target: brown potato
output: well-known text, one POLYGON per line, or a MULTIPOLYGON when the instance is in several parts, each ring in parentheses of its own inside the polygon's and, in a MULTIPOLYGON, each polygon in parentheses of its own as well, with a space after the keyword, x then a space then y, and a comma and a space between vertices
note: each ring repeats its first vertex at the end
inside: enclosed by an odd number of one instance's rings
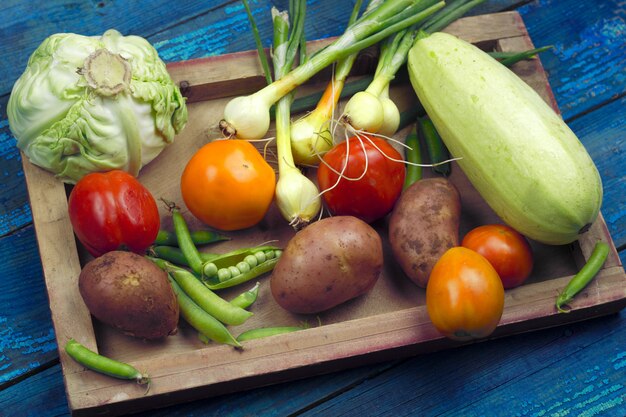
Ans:
POLYGON ((425 288, 434 265, 444 252, 451 247, 459 245, 459 227, 461 211, 461 205, 459 192, 451 182, 444 178, 431 178, 417 181, 402 193, 393 210, 389 220, 389 239, 391 248, 395 258, 407 276, 417 285, 425 288))
POLYGON ((149 260, 134 253, 122 251, 112 251, 88 262, 82 270, 79 277, 79 291, 91 314, 99 320, 117 328, 130 335, 147 339, 155 339, 164 337, 175 332, 179 317, 179 305, 166 273, 149 260))
POLYGON ((317 313, 329 309, 369 291, 377 281, 381 273, 383 264, 383 254, 381 238, 373 228, 363 221, 351 216, 338 216, 323 219, 309 225, 294 236, 288 243, 273 271, 270 280, 271 293, 279 305, 290 312, 306 314, 317 313))

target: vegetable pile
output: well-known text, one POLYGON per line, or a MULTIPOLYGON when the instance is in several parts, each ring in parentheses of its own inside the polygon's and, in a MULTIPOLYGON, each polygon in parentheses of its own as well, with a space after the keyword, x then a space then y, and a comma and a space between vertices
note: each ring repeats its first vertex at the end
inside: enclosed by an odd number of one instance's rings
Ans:
MULTIPOLYGON (((385 263, 394 263, 399 274, 426 295, 426 309, 433 325, 446 338, 463 341, 486 338, 496 330, 505 308, 505 293, 533 278, 534 244, 564 245, 575 241, 597 219, 602 197, 602 185, 595 164, 569 128, 541 98, 506 66, 538 50, 493 56, 455 37, 438 32, 481 1, 370 0, 361 13, 362 1, 357 1, 344 34, 318 53, 308 54, 304 37, 306 1, 292 0, 287 11, 272 10, 273 36, 273 74, 265 62, 268 85, 252 95, 234 98, 225 107, 220 129, 225 135, 202 145, 186 163, 178 182, 181 201, 169 201, 170 196, 153 196, 140 180, 139 171, 170 143, 188 120, 185 102, 152 47, 143 39, 109 30, 101 38, 62 34, 50 36, 30 59, 26 72, 16 83, 9 102, 9 120, 19 146, 32 162, 54 172, 61 180, 75 184, 69 193, 68 212, 76 236, 91 256, 78 278, 79 291, 93 318, 128 335, 150 340, 176 336, 181 321, 195 332, 202 343, 222 343, 243 350, 251 340, 305 329, 307 325, 255 322, 258 291, 266 289, 268 303, 295 316, 320 314, 368 295, 381 279, 385 263), (502 222, 482 225, 470 220, 471 230, 462 230, 464 192, 449 175, 459 168, 502 222), (282 242, 264 241, 250 247, 237 246, 240 231, 257 228, 274 208, 281 216, 290 237, 282 242), (299 86, 328 65, 335 65, 330 81, 309 113, 300 117, 295 92, 299 86), (377 44, 380 53, 374 75, 347 98, 350 70, 360 50, 377 44), (406 69, 417 101, 407 125, 390 93, 391 82, 406 69), (262 152, 251 141, 265 138, 271 124, 270 107, 274 116, 276 153, 262 152), (229 300, 221 290, 247 286, 229 300), (245 323, 259 323, 235 336, 232 329, 245 323), (237 249, 220 250, 220 243, 232 239, 237 249), (208 228, 190 230, 190 216, 208 228), (160 215, 157 201, 164 203, 167 222, 160 215), (401 139, 397 132, 411 124, 409 134, 401 139)), ((144 384, 149 378, 129 365, 100 357, 71 338, 65 348, 68 355, 91 369, 144 384)), ((601 268, 609 247, 600 241, 589 263, 556 301, 555 310, 561 311, 601 268)))

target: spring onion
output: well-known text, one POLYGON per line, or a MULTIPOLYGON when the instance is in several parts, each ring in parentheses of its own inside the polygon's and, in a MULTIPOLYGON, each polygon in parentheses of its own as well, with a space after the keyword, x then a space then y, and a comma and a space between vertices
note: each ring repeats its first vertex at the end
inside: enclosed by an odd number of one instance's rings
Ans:
MULTIPOLYGON (((291 131, 291 144, 295 162, 299 164, 317 165, 320 159, 334 144, 332 132, 332 118, 346 81, 357 55, 355 53, 338 61, 335 67, 333 75, 314 109, 303 117, 292 122, 291 131)), ((362 2, 358 0, 355 4, 353 11, 348 22, 348 27, 356 21, 362 2)), ((373 0, 369 3, 366 13, 380 4, 382 0, 373 0)))
POLYGON ((231 137, 235 136, 248 139, 260 139, 268 132, 270 121, 270 106, 325 67, 338 60, 346 57, 374 44, 401 30, 421 20, 442 6, 443 2, 438 3, 434 6, 424 10, 424 4, 430 4, 434 0, 386 0, 371 12, 364 15, 347 28, 345 32, 329 45, 313 56, 304 64, 298 66, 281 78, 275 81, 251 95, 237 97, 228 102, 224 111, 224 118, 220 122, 220 128, 225 135, 231 137))
MULTIPOLYGON (((321 208, 321 200, 318 188, 309 178, 305 176, 295 164, 291 148, 290 121, 290 107, 293 100, 293 93, 289 93, 279 99, 276 105, 276 118, 275 122, 279 177, 276 187, 276 203, 283 217, 297 230, 309 223, 319 212, 321 208)), ((274 32, 274 48, 273 59, 275 80, 279 82, 286 76, 293 66, 296 54, 301 45, 306 4, 304 0, 291 0, 290 5, 293 27, 289 34, 289 12, 282 12, 272 9, 274 32)))
MULTIPOLYGON (((340 121, 351 131, 364 131, 389 136, 393 135, 400 126, 400 113, 396 105, 389 97, 389 87, 397 72, 405 64, 408 52, 412 45, 419 30, 430 32, 441 30, 451 22, 484 0, 460 0, 452 2, 422 22, 414 25, 390 37, 382 44, 378 64, 372 81, 366 89, 354 95, 347 103, 340 121)), ((441 6, 432 2, 426 5, 432 8, 441 6)))

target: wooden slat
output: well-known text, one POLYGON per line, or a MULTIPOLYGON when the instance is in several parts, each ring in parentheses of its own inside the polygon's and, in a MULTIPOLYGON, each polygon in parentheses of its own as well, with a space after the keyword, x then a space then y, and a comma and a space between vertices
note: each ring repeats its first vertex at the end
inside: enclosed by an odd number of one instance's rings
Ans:
POLYGON ((33 256, 32 249, 36 244, 34 228, 30 226, 0 240, 0 277, 0 317, 2 340, 0 344, 0 370, 0 386, 10 383, 14 379, 23 377, 39 367, 57 358, 56 341, 50 318, 50 311, 42 274, 42 268, 37 255, 33 256), (33 356, 37 356, 37 360, 33 360, 33 356))
POLYGON ((542 62, 550 76, 550 83, 564 118, 568 120, 613 99, 615 94, 623 94, 626 90, 626 78, 623 74, 626 63, 626 42, 624 42, 624 31, 626 27, 623 14, 623 2, 619 0, 605 0, 600 3, 569 0, 571 1, 552 1, 548 4, 552 11, 547 16, 542 8, 531 4, 521 10, 525 19, 534 23, 528 29, 530 36, 538 46, 553 45, 554 51, 542 55, 542 62))
POLYGON ((66 190, 64 184, 48 172, 24 160, 23 168, 28 186, 38 244, 46 287, 56 339, 60 352, 62 366, 67 373, 83 367, 68 357, 62 349, 68 339, 73 338, 97 353, 98 347, 95 338, 91 317, 78 291, 78 278, 81 268, 72 227, 68 218, 66 190))

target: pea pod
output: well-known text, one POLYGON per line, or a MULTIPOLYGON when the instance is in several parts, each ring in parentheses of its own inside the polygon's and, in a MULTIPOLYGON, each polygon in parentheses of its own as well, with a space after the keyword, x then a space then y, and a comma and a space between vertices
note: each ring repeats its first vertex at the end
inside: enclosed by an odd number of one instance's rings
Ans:
POLYGON ((96 353, 86 347, 73 339, 69 339, 65 346, 66 353, 73 359, 80 364, 90 369, 100 373, 120 379, 133 380, 142 385, 149 385, 150 379, 148 375, 143 374, 131 365, 112 359, 96 353))
POLYGON ((288 333, 305 329, 304 327, 292 326, 278 326, 276 327, 268 327, 252 329, 244 332, 240 334, 237 338, 239 342, 267 337, 275 335, 288 333))
MULTIPOLYGON (((189 233, 191 239, 195 245, 203 245, 229 240, 231 238, 211 230, 194 230, 189 233)), ((178 246, 178 239, 175 232, 166 230, 159 230, 156 238, 154 244, 160 246, 178 246)))
POLYGON ((431 119, 427 116, 418 117, 418 135, 425 144, 431 163, 435 165, 432 167, 433 171, 442 175, 447 176, 450 174, 450 163, 448 162, 442 163, 450 158, 449 152, 438 133, 431 119))
POLYGON ((168 273, 168 278, 177 297, 179 304, 182 317, 205 338, 221 343, 228 344, 237 347, 241 347, 240 343, 236 340, 228 330, 222 323, 199 306, 187 295, 172 276, 168 273))
MULTIPOLYGON (((164 260, 168 261, 177 265, 189 266, 187 259, 179 247, 159 245, 160 246, 154 246, 150 249, 153 256, 157 257, 164 260)), ((202 260, 203 264, 220 255, 211 253, 199 252, 200 259, 202 260)))
POLYGON ((598 272, 606 260, 609 250, 609 246, 604 242, 598 240, 588 260, 578 273, 573 277, 557 298, 556 303, 556 307, 559 312, 570 312, 561 307, 571 301, 574 297, 577 294, 588 285, 598 272))
POLYGON ((272 270, 280 257, 283 251, 273 246, 258 246, 260 247, 249 248, 236 250, 212 259, 204 265, 203 278, 203 282, 209 289, 214 290, 227 288, 238 285, 256 278, 272 270))
POLYGON ((188 226, 184 218, 176 206, 173 205, 170 207, 176 236, 179 246, 191 269, 198 275, 202 274, 203 263, 200 253, 192 240, 188 226))
POLYGON ((151 258, 151 260, 168 273, 194 303, 221 322, 230 325, 240 325, 254 314, 232 304, 220 297, 208 288, 204 286, 200 280, 190 271, 158 258, 151 258))
POLYGON ((251 289, 243 292, 231 300, 230 301, 231 304, 239 307, 244 309, 249 307, 257 300, 259 288, 261 283, 257 282, 255 286, 251 289))
POLYGON ((405 139, 405 144, 407 147, 405 150, 405 160, 410 163, 406 168, 406 172, 405 181, 403 186, 404 190, 415 182, 422 178, 422 167, 417 164, 421 164, 421 152, 417 130, 417 126, 415 124, 405 139))

